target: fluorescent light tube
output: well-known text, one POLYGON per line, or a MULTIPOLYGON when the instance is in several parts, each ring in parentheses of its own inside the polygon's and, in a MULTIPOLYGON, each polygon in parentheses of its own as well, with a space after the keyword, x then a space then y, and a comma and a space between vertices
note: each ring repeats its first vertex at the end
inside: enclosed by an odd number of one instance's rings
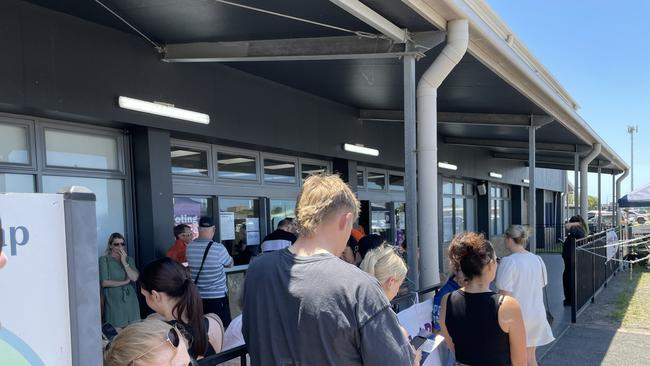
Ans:
POLYGON ((494 172, 490 172, 489 175, 490 177, 500 179, 503 177, 502 174, 494 172))
POLYGON ((346 151, 367 155, 374 156, 378 156, 379 154, 379 150, 362 146, 345 143, 342 148, 346 151))
POLYGON ((158 115, 171 118, 179 119, 202 124, 209 124, 210 120, 209 115, 202 113, 192 111, 174 107, 175 106, 156 102, 150 102, 132 98, 121 96, 118 97, 118 105, 122 108, 140 112, 158 115))
POLYGON ((439 168, 451 170, 455 171, 459 168, 457 166, 446 162, 438 162, 438 166, 439 168))
POLYGON ((529 184, 530 183, 529 179, 522 179, 522 183, 527 184, 529 184))

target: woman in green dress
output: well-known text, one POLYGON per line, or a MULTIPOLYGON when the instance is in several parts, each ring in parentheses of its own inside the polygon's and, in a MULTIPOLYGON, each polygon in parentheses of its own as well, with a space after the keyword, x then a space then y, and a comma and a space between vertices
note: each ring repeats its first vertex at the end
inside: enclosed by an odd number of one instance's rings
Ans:
POLYGON ((124 237, 119 233, 114 233, 110 235, 105 255, 99 258, 100 280, 103 296, 104 317, 105 321, 118 328, 121 328, 140 320, 140 316, 139 305, 135 287, 130 283, 137 281, 139 274, 135 266, 133 259, 127 255, 124 237))

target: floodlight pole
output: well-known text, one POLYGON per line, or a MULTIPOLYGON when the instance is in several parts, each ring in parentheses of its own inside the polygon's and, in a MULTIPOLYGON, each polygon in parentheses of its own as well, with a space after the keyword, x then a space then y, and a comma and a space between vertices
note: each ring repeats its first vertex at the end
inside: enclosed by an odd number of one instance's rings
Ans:
POLYGON ((638 125, 634 126, 627 126, 627 131, 630 135, 631 139, 631 164, 630 168, 631 178, 631 191, 635 190, 634 189, 634 133, 638 133, 638 125))

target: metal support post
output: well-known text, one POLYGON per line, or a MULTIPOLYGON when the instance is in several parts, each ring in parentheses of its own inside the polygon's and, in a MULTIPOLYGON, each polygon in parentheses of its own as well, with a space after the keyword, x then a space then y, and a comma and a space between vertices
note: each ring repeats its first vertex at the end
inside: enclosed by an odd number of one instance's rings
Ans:
POLYGON ((405 162, 405 200, 406 198, 405 210, 407 250, 408 276, 416 291, 420 289, 418 255, 418 231, 417 224, 418 220, 417 211, 417 178, 416 149, 416 88, 415 65, 415 57, 411 55, 407 55, 403 57, 404 74, 403 78, 404 86, 404 130, 405 162))
POLYGON ((578 203, 580 198, 579 195, 579 168, 580 170, 579 163, 579 157, 578 148, 576 144, 576 151, 574 155, 574 215, 578 215, 580 213, 579 209, 579 205, 578 203))
POLYGON ((535 177, 536 155, 536 128, 534 125, 533 117, 531 117, 531 124, 529 128, 529 190, 528 213, 530 232, 530 246, 529 250, 534 254, 536 251, 536 230, 537 226, 536 213, 536 184, 535 177))
POLYGON ((602 222, 601 201, 601 163, 599 159, 598 161, 598 193, 597 197, 598 223, 598 231, 599 233, 602 229, 602 222))
POLYGON ((576 252, 576 242, 575 238, 571 237, 566 243, 570 245, 569 256, 569 265, 571 297, 571 322, 576 324, 577 318, 577 276, 576 263, 577 259, 576 252))

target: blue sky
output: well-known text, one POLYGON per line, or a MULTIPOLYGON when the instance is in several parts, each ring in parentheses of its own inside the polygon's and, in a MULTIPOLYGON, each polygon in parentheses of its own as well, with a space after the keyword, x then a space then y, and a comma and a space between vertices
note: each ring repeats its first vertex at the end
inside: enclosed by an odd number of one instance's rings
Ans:
MULTIPOLYGON (((650 25, 650 0, 621 0, 617 1, 585 0, 486 0, 495 11, 544 66, 548 69, 581 107, 578 112, 587 122, 626 162, 630 163, 630 136, 627 132, 626 125, 639 125, 639 133, 635 135, 635 152, 634 175, 635 189, 650 183, 650 147, 647 140, 650 135, 650 25)), ((611 198, 611 176, 603 175, 603 203, 611 198)), ((590 174, 589 194, 597 195, 596 174, 590 174)), ((630 177, 622 183, 622 194, 630 190, 630 177)))

